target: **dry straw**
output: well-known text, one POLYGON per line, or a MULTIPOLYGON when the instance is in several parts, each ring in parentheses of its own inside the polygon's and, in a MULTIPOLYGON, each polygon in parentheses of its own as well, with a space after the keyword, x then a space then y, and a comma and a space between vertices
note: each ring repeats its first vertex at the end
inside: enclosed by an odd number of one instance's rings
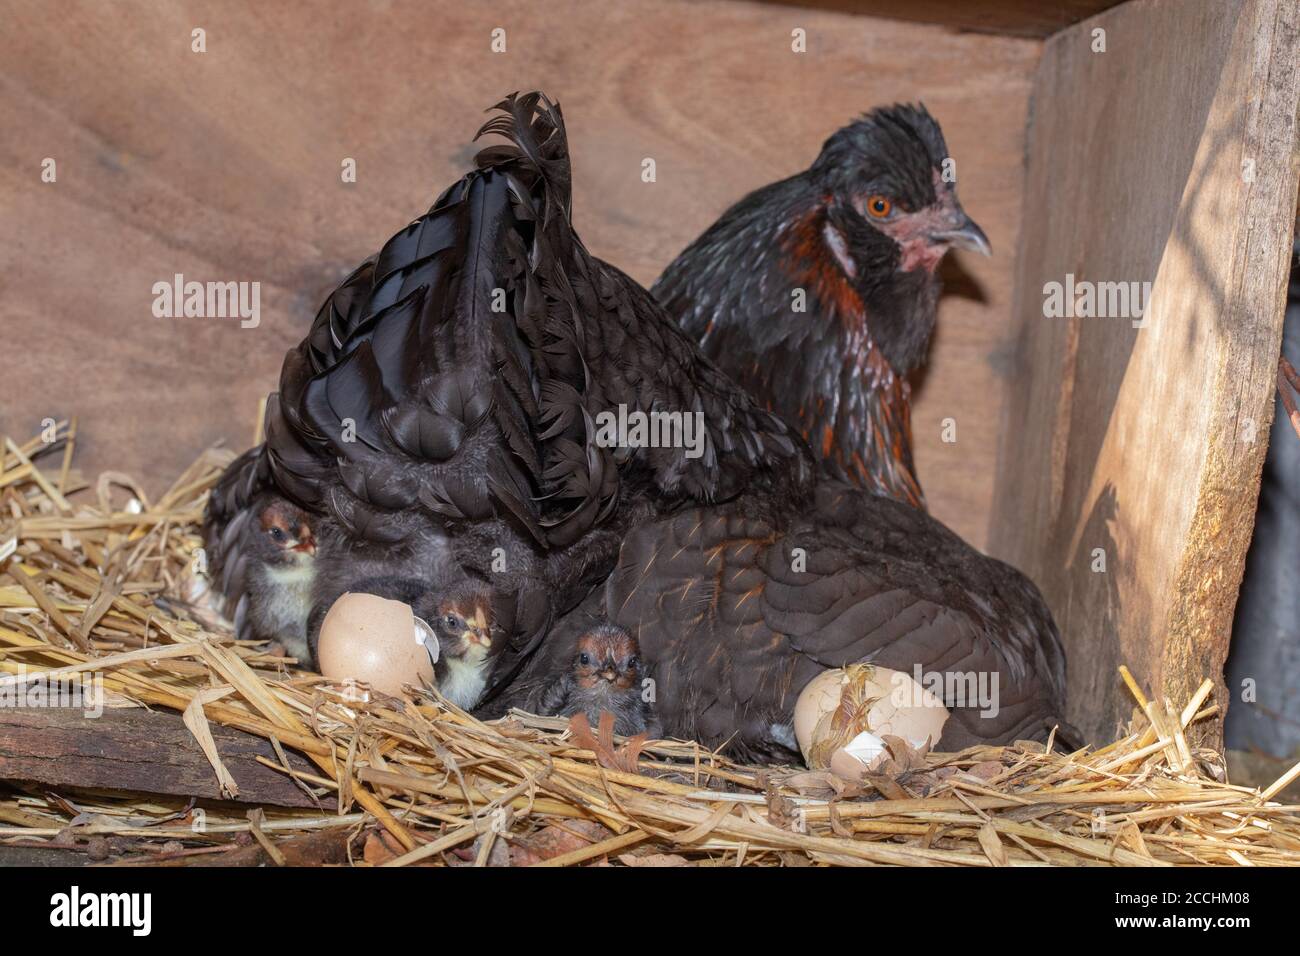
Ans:
POLYGON ((334 809, 253 811, 220 801, 204 807, 205 826, 196 833, 193 805, 167 796, 121 793, 0 783, 0 843, 25 848, 74 847, 115 863, 349 862, 364 865, 959 865, 1300 865, 1300 808, 1273 800, 1300 766, 1263 792, 1225 783, 1221 755, 1191 745, 1186 728, 1217 713, 1209 680, 1182 709, 1146 697, 1126 669, 1122 673, 1142 712, 1128 734, 1106 747, 1064 755, 1027 742, 926 756, 917 769, 874 777, 862 787, 796 768, 742 766, 689 741, 652 742, 639 752, 581 748, 566 721, 518 714, 487 724, 424 692, 364 700, 181 613, 154 602, 178 591, 191 563, 205 498, 230 454, 208 450, 155 502, 128 477, 110 472, 90 487, 70 466, 76 427, 61 422, 53 441, 4 442, 0 489, 0 623, 0 672, 99 673, 111 705, 179 711, 228 795, 239 791, 212 737, 211 725, 225 725, 273 742, 277 760, 262 759, 334 809), (316 772, 288 762, 286 749, 308 757, 316 772), (341 853, 303 851, 328 838, 341 853))

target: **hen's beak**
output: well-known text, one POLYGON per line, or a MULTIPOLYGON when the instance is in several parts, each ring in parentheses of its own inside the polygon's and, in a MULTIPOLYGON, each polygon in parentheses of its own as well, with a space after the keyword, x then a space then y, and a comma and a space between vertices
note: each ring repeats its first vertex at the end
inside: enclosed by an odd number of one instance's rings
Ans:
POLYGON ((940 231, 930 234, 932 241, 945 243, 951 246, 981 253, 987 256, 992 255, 991 244, 983 230, 958 205, 953 211, 949 223, 940 231))

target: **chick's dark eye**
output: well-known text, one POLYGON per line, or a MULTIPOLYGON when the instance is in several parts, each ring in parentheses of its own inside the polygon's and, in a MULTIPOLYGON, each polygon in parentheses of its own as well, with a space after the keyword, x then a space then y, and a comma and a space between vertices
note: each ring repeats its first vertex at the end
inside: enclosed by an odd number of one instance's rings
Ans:
POLYGON ((286 536, 285 531, 278 527, 272 527, 267 531, 272 539, 277 542, 281 542, 285 540, 286 536))
POLYGON ((583 651, 579 656, 579 661, 581 665, 587 666, 591 664, 591 658, 589 654, 583 651))
POLYGON ((626 670, 632 670, 638 667, 640 662, 638 657, 633 656, 627 659, 626 666, 626 670))
POLYGON ((444 625, 449 630, 455 630, 460 628, 460 621, 455 615, 447 615, 444 619, 444 625))
POLYGON ((872 195, 867 202, 867 209, 870 215, 876 218, 884 218, 888 216, 892 210, 892 204, 889 199, 881 195, 872 195))

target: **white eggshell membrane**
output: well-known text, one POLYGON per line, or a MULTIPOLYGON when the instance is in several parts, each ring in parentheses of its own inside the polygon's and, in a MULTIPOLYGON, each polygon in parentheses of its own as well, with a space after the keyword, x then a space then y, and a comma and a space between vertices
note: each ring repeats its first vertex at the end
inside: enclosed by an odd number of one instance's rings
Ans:
POLYGON ((436 664, 440 656, 440 642, 430 625, 421 618, 413 616, 414 628, 414 636, 417 643, 421 644, 429 655, 432 663, 436 664))

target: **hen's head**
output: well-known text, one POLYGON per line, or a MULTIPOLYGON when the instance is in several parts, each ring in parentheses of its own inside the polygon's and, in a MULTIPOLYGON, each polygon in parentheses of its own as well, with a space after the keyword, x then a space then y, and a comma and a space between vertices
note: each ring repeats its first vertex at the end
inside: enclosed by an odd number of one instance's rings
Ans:
POLYGON ((830 136, 809 173, 827 201, 826 241, 846 277, 855 285, 872 276, 878 281, 883 267, 905 272, 933 272, 949 248, 964 248, 990 254, 990 243, 981 228, 965 214, 955 194, 955 172, 940 127, 923 106, 898 105, 876 109, 830 136))
POLYGON ((626 691, 638 686, 641 671, 640 650, 636 638, 624 628, 611 624, 599 624, 582 634, 578 640, 573 663, 573 674, 578 685, 585 690, 626 691))

